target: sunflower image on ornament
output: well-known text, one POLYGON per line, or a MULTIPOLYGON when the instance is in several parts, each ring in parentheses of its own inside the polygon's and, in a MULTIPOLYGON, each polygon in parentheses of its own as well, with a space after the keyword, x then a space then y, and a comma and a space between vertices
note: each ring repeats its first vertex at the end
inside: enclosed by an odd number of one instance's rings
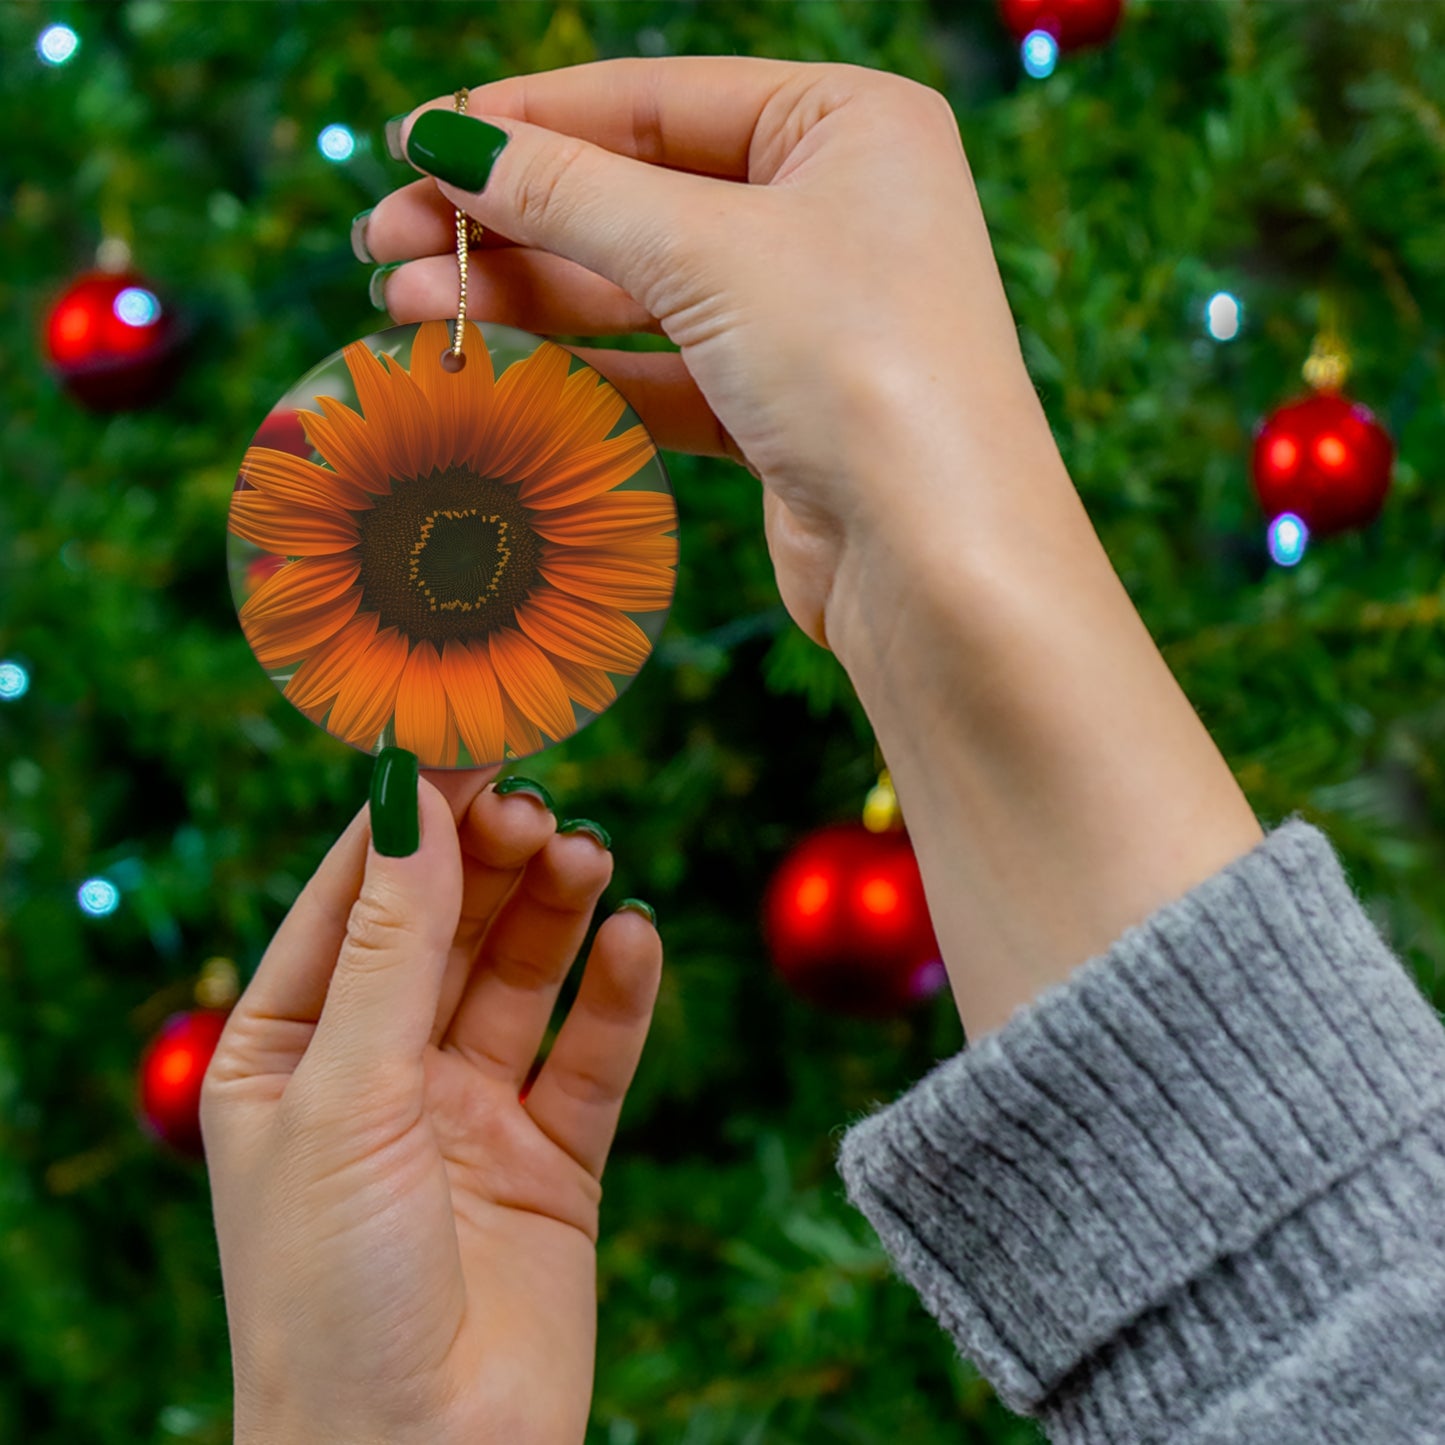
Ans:
POLYGON ((228 549, 231 586, 243 631, 262 667, 295 707, 334 736, 368 753, 393 744, 415 752, 424 768, 457 768, 498 764, 564 740, 616 700, 650 655, 674 593, 678 547, 676 506, 655 445, 621 395, 600 374, 554 343, 507 327, 467 322, 460 369, 451 369, 451 326, 439 321, 388 329, 350 345, 307 375, 273 409, 243 458, 230 506, 228 549))

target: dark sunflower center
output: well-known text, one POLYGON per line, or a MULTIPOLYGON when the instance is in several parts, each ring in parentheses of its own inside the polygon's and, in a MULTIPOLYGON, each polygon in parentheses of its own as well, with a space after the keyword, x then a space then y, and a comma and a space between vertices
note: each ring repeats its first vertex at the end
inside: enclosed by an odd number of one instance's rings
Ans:
POLYGON ((394 626, 413 641, 428 640, 440 647, 447 639, 469 640, 514 622, 515 612, 538 582, 542 543, 528 524, 529 513, 512 487, 457 466, 414 479, 394 479, 391 495, 377 498, 375 507, 355 515, 360 534, 362 608, 376 611, 382 628, 394 626))

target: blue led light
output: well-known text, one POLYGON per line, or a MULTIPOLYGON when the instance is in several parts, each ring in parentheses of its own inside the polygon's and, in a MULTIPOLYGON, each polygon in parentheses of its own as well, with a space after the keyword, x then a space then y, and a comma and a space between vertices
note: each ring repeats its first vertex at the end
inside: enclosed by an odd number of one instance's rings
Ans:
POLYGON ((1295 514, 1287 512, 1279 515, 1270 524, 1268 534, 1268 546, 1271 557, 1279 565, 1288 567, 1296 565, 1303 557, 1309 538, 1308 528, 1302 519, 1295 514))
POLYGON ((1205 308, 1205 326, 1210 336, 1221 342, 1231 340, 1239 334, 1243 320, 1243 306, 1231 293, 1221 291, 1211 297, 1205 308))
POLYGON ((1034 30, 1022 41, 1021 54, 1023 66, 1029 76, 1039 79, 1046 78, 1054 72, 1059 57, 1059 46, 1054 36, 1045 30, 1034 30))
POLYGON ((79 47, 79 39, 75 31, 63 24, 56 24, 48 27, 41 33, 36 44, 37 53, 43 62, 52 66, 61 66, 73 57, 79 47))
POLYGON ((138 328, 150 325, 157 321, 161 314, 161 306, 157 297, 150 291, 140 287, 127 287, 117 295, 113 304, 113 311, 117 318, 127 325, 138 328))
POLYGON ((355 136, 347 126, 334 124, 324 128, 319 135, 317 144, 322 154, 330 161, 339 163, 348 160, 354 153, 356 146, 355 136))
POLYGON ((30 686, 30 677, 25 667, 17 662, 7 660, 0 663, 0 701, 14 701, 24 696, 30 686))
POLYGON ((119 889, 106 878, 96 877, 85 881, 78 891, 77 897, 81 910, 92 917, 105 917, 114 912, 119 905, 120 899, 119 889))

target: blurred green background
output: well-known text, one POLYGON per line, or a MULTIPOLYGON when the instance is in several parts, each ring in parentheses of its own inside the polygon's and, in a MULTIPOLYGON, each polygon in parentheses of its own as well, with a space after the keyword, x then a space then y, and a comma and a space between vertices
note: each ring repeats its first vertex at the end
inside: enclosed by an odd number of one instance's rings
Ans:
MULTIPOLYGON (((146 1138, 135 1121, 135 1064, 162 1019, 185 1006, 204 958, 233 956, 246 979, 299 886, 366 795, 371 763, 300 718, 266 680, 239 631, 225 579, 225 509, 243 447, 274 400, 325 354, 380 325, 346 238, 352 215, 413 176, 381 146, 383 120, 459 85, 606 56, 732 52, 885 67, 941 88, 954 103, 1032 371, 1083 499, 1142 614, 1267 825, 1298 809, 1332 836, 1374 916, 1438 1003, 1445 995, 1441 456, 1445 454, 1445 8, 1431 4, 1134 1, 1114 42, 1030 81, 990 3, 910 3, 176 3, 0 6, 0 655, 28 667, 32 686, 0 714, 0 1440, 49 1445, 230 1440, 228 1336, 204 1170, 146 1138), (1400 448, 1392 497, 1374 528, 1314 545, 1296 569, 1272 566, 1247 478, 1253 426, 1294 394, 1326 296, 1338 305, 1356 368, 1348 390, 1375 409, 1400 448), (185 375, 159 405, 110 417, 81 410, 46 370, 39 337, 46 308, 110 235, 129 242, 136 265, 196 328, 185 375), (1225 345, 1206 337, 1204 305, 1221 288, 1245 302, 1244 332, 1225 345), (115 913, 90 919, 75 905, 78 885, 99 874, 122 890, 115 913), (36 36, 63 21, 82 42, 66 66, 40 64, 36 36), (331 164, 316 143, 328 123, 355 130, 355 155, 331 164)), ((770 972, 756 914, 768 877, 788 848, 823 821, 856 816, 878 765, 869 727, 838 664, 793 627, 780 605, 762 537, 759 485, 741 469, 669 455, 682 523, 678 593, 657 653, 610 713, 519 770, 547 782, 564 814, 604 820, 618 861, 602 913, 630 893, 654 902, 669 958, 656 1023, 607 1176, 601 1251, 601 1331, 591 1443, 727 1445, 1037 1440, 955 1353, 844 1198, 832 1161, 840 1129, 963 1043, 947 996, 905 1020, 839 1020, 791 997, 770 972)), ((878 266, 907 265, 908 236, 878 266)))

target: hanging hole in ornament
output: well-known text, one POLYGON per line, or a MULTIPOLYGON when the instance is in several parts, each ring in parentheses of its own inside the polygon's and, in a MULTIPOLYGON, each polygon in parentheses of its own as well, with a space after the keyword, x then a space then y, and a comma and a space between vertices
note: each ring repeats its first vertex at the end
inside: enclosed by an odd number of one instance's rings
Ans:
POLYGON ((443 351, 440 362, 442 369, 449 373, 457 373, 463 370, 467 362, 466 353, 459 353, 448 349, 443 351))

